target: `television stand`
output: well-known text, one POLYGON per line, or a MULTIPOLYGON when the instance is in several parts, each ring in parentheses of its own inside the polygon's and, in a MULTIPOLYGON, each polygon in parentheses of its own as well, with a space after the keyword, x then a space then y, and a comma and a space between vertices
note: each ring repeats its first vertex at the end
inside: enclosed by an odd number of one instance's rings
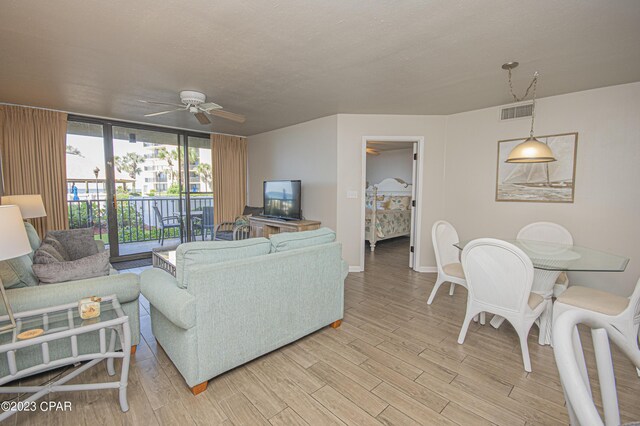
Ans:
POLYGON ((269 238, 270 235, 286 232, 296 232, 319 229, 321 222, 319 221, 305 220, 287 220, 258 216, 251 216, 249 219, 252 237, 262 237, 269 238))

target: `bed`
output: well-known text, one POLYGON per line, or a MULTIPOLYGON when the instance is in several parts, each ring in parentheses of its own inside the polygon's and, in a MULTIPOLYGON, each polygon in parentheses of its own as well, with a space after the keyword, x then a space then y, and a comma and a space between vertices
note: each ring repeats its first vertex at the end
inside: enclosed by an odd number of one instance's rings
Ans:
POLYGON ((365 239, 369 242, 371 251, 375 251, 376 243, 380 241, 401 236, 411 235, 411 217, 412 185, 397 178, 386 178, 379 183, 369 186, 366 191, 365 206, 365 239))

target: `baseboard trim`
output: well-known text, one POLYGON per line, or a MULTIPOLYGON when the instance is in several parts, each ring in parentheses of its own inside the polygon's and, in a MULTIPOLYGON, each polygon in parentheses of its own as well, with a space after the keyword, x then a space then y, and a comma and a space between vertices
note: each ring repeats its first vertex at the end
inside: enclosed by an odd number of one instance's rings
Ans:
POLYGON ((436 273, 437 271, 437 267, 435 266, 421 266, 417 268, 417 272, 426 273, 436 273))
POLYGON ((349 272, 362 272, 365 270, 360 266, 349 266, 349 272))

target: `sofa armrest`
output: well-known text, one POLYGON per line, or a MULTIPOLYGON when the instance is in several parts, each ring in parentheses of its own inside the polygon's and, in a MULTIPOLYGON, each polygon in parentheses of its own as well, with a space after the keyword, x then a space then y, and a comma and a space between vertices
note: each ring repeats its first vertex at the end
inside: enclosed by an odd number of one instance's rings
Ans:
POLYGON ((105 251, 106 248, 105 245, 104 241, 100 240, 95 240, 96 245, 99 253, 105 251))
POLYGON ((349 265, 343 260, 341 260, 341 277, 343 281, 347 278, 349 271, 349 265))
MULTIPOLYGON (((129 273, 99 277, 53 284, 43 284, 36 286, 7 290, 7 296, 14 312, 21 312, 59 305, 78 302, 81 298, 92 296, 107 296, 115 294, 121 304, 137 300, 140 293, 140 287, 137 274, 129 273)), ((7 314, 3 304, 0 309, 2 315, 7 314)))
POLYGON ((142 293, 152 306, 157 309, 175 325, 184 329, 189 329, 195 325, 195 318, 196 306, 194 296, 184 289, 180 288, 175 277, 163 270, 156 268, 152 268, 142 272, 140 278, 142 293))

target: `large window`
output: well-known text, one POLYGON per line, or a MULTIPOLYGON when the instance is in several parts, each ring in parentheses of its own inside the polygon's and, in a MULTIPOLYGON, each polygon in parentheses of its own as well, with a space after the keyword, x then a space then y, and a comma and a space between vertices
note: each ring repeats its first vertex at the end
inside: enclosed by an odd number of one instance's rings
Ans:
POLYGON ((100 239, 109 245, 113 257, 144 254, 159 246, 171 247, 190 239, 199 228, 194 225, 194 218, 198 219, 204 206, 213 206, 211 187, 211 154, 208 136, 183 131, 74 117, 69 117, 67 137, 67 185, 70 228, 92 227, 96 239, 100 239))

